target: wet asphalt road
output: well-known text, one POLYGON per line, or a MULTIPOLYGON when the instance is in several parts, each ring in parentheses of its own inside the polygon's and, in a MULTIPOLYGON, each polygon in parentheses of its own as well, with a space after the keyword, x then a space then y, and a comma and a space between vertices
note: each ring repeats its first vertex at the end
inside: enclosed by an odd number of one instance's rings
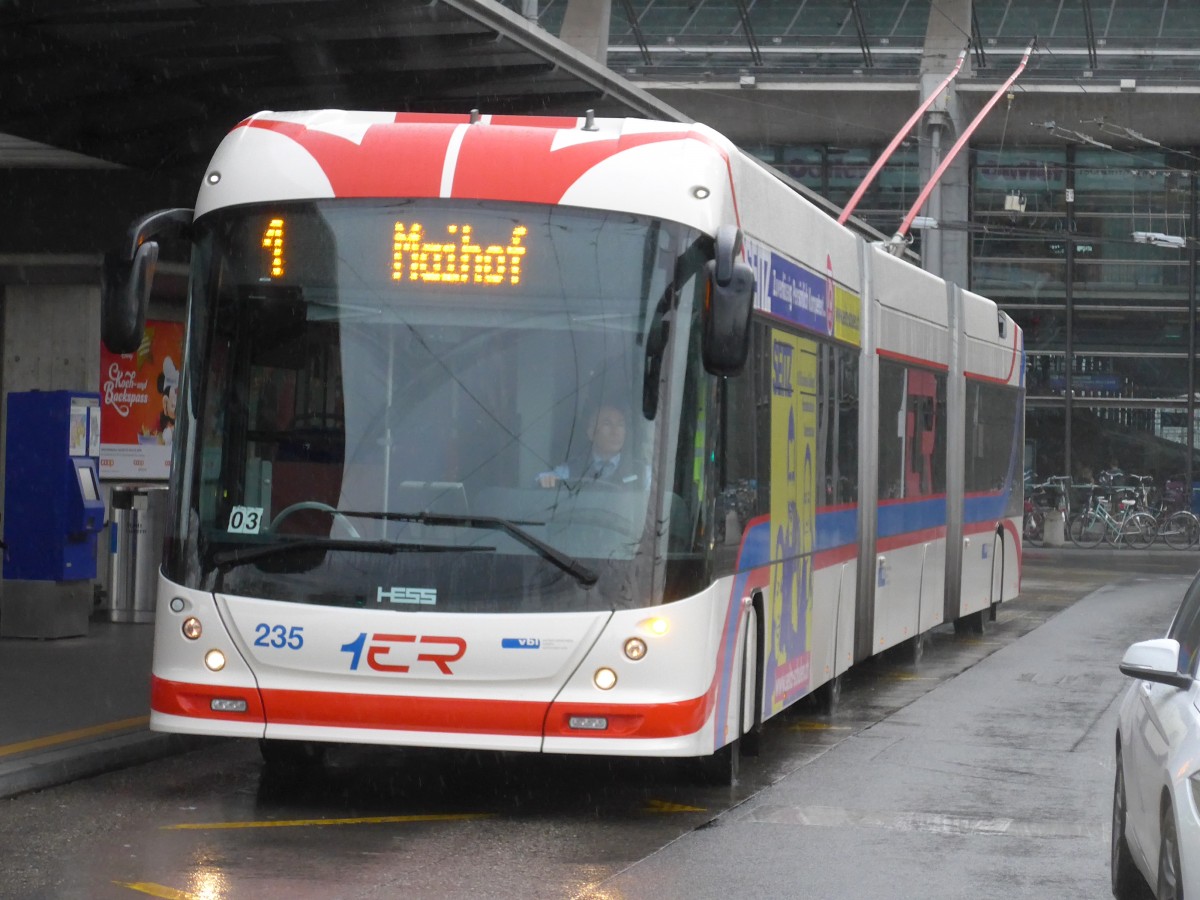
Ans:
POLYGON ((744 761, 736 788, 700 787, 679 763, 351 749, 335 751, 322 771, 301 777, 265 774, 254 744, 224 740, 199 751, 0 802, 0 898, 299 898, 486 897, 693 898, 741 896, 819 898, 1092 898, 1108 896, 1108 838, 1115 704, 1128 682, 1115 667, 1129 642, 1161 635, 1200 556, 1192 552, 1032 551, 1026 561, 1022 593, 981 636, 959 636, 947 625, 935 630, 916 661, 911 647, 890 652, 848 675, 838 710, 827 716, 803 705, 768 723, 760 757, 744 761))

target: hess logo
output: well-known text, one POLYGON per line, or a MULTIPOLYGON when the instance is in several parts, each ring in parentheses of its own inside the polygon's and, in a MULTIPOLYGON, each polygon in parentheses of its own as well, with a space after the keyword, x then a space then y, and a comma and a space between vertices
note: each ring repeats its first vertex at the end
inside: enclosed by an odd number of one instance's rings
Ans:
POLYGON ((431 666, 445 675, 454 675, 450 665, 462 658, 467 648, 466 640, 460 637, 404 634, 360 633, 354 640, 341 646, 340 651, 351 654, 350 671, 358 671, 365 656, 366 666, 375 671, 389 673, 408 673, 413 666, 421 664, 426 671, 431 666))
POLYGON ((437 600, 437 590, 433 588, 399 587, 392 587, 386 590, 380 586, 377 590, 377 599, 379 603, 426 605, 435 605, 437 600))

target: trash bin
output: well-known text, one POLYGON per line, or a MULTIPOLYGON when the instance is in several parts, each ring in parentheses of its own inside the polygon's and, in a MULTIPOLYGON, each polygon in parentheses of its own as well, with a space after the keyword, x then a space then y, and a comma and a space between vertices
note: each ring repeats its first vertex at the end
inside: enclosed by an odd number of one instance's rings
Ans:
POLYGON ((1065 542, 1065 514, 1063 509, 1049 509, 1045 512, 1043 524, 1043 546, 1052 547, 1062 547, 1065 542))
POLYGON ((110 572, 110 621, 125 623, 150 623, 154 621, 156 590, 165 530, 167 487, 163 485, 118 485, 112 489, 112 530, 110 572))

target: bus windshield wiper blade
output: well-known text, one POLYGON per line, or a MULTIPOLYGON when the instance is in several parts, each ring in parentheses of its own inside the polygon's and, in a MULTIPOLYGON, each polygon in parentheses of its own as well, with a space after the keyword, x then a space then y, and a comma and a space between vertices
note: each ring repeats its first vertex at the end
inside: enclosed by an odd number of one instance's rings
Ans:
POLYGON ((528 547, 587 587, 594 585, 598 579, 598 574, 571 556, 544 542, 521 527, 519 523, 499 517, 462 514, 449 514, 425 512, 341 511, 344 516, 383 519, 389 521, 404 521, 430 525, 439 525, 490 529, 503 531, 522 544, 528 547))
POLYGON ((258 545, 215 552, 212 557, 213 564, 220 570, 225 570, 266 558, 303 550, 328 549, 373 553, 472 551, 495 551, 495 547, 413 543, 355 539, 307 538, 276 543, 258 545))

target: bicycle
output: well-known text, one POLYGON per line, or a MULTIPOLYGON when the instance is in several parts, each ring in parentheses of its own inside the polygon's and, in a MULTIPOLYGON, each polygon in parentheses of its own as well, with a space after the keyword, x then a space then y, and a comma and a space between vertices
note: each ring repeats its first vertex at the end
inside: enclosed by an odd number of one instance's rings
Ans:
POLYGON ((1122 511, 1119 519, 1110 512, 1110 496, 1096 495, 1088 508, 1068 521, 1068 535, 1073 543, 1082 548, 1094 548, 1106 539, 1116 547, 1124 544, 1136 549, 1148 549, 1156 540, 1156 521, 1150 513, 1136 509, 1137 501, 1132 498, 1117 499, 1122 511))
POLYGON ((1177 510, 1169 515, 1157 528, 1157 536, 1162 538, 1167 545, 1173 549, 1184 550, 1194 546, 1200 539, 1200 517, 1187 510, 1177 510))
POLYGON ((1153 514, 1158 522, 1157 534, 1170 548, 1182 550, 1192 547, 1200 540, 1200 519, 1190 510, 1186 508, 1183 490, 1179 481, 1167 479, 1166 489, 1159 497, 1159 492, 1152 490, 1147 492, 1147 501, 1152 495, 1155 502, 1147 504, 1147 510, 1153 514))

